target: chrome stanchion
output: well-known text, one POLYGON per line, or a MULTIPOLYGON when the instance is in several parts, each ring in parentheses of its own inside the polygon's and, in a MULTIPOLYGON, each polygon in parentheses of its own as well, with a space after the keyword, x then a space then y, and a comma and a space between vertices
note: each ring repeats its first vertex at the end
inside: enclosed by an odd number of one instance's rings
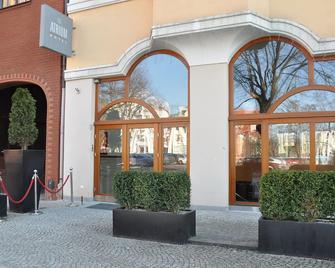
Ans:
POLYGON ((71 166, 70 171, 70 194, 71 194, 69 207, 77 207, 78 205, 74 203, 73 185, 73 169, 71 166))
POLYGON ((34 170, 34 174, 32 179, 34 180, 34 203, 35 207, 33 215, 39 215, 43 213, 38 210, 38 202, 37 185, 38 181, 37 180, 38 175, 37 174, 37 170, 34 170))
MULTIPOLYGON (((0 216, 0 223, 5 222, 7 218, 7 216, 0 216)), ((0 182, 2 182, 2 174, 0 171, 0 182)), ((4 194, 2 193, 1 186, 0 188, 0 195, 4 194)), ((7 210, 7 197, 6 199, 6 212, 7 210)))

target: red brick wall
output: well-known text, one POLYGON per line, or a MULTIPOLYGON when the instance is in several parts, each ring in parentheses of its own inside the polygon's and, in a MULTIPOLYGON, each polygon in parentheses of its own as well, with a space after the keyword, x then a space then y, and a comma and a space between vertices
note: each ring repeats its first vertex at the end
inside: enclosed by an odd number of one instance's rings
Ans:
POLYGON ((45 3, 62 12, 64 8, 64 0, 32 0, 29 2, 16 6, 0 10, 0 85, 9 82, 30 82, 38 85, 43 89, 47 99, 47 121, 46 154, 46 178, 59 178, 59 155, 60 133, 61 89, 61 56, 44 48, 39 48, 39 36, 40 14, 41 4, 45 3))

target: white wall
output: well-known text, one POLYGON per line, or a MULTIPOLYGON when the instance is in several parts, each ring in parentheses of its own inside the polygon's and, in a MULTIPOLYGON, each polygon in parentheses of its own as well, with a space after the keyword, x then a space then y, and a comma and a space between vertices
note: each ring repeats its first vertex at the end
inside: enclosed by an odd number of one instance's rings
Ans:
POLYGON ((194 205, 224 207, 228 206, 229 194, 229 149, 228 138, 229 134, 228 117, 229 113, 228 86, 228 65, 223 63, 221 64, 213 64, 194 66, 190 68, 190 80, 191 84, 190 101, 191 113, 190 122, 190 171, 192 190, 191 203, 194 205))
MULTIPOLYGON (((83 196, 87 198, 93 198, 94 170, 94 154, 93 150, 94 142, 94 127, 95 91, 95 85, 92 79, 86 79, 84 80, 69 81, 66 83, 65 110, 64 150, 64 177, 69 173, 69 168, 72 167, 74 175, 74 196, 77 197, 83 196)), ((68 183, 64 190, 64 196, 70 196, 70 184, 68 183)))

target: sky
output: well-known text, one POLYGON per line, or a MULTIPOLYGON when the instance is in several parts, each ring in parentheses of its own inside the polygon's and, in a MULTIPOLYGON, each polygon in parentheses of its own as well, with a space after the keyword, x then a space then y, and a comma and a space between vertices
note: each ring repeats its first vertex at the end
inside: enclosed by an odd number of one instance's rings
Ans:
POLYGON ((164 54, 158 54, 147 58, 140 64, 144 67, 147 73, 150 78, 151 89, 170 104, 170 105, 187 106, 188 98, 188 72, 186 66, 178 59, 172 56, 164 54))

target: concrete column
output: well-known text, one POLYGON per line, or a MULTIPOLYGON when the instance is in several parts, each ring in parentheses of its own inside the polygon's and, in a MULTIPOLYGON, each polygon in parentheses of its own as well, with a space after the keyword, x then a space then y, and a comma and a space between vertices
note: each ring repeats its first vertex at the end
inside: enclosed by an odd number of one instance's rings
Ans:
POLYGON ((214 64, 191 66, 190 71, 190 84, 191 84, 190 97, 190 172, 192 187, 191 205, 223 207, 227 207, 229 203, 229 141, 228 142, 229 133, 228 114, 229 116, 228 79, 228 64, 222 63, 220 64, 214 64))
MULTIPOLYGON (((94 127, 95 105, 95 85, 91 79, 71 81, 66 83, 65 112, 64 148, 64 176, 69 175, 69 168, 72 167, 74 175, 74 196, 77 197, 83 196, 86 198, 93 198, 94 170, 94 127)), ((70 184, 68 183, 64 191, 64 196, 70 196, 70 184)))

